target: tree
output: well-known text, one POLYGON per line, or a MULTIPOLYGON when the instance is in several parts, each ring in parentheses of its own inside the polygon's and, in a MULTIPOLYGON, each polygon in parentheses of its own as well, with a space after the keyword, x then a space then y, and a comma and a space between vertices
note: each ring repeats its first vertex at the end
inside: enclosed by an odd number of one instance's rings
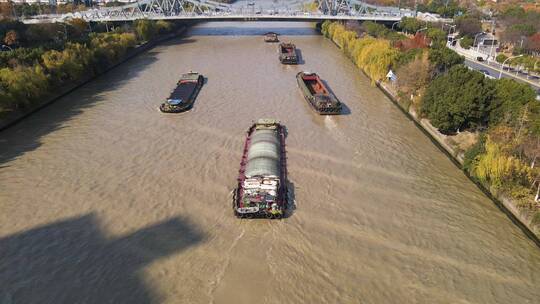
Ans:
POLYGON ((473 42, 474 42, 472 38, 468 36, 464 36, 459 42, 461 47, 468 49, 472 46, 473 42))
POLYGON ((413 17, 404 17, 398 24, 398 25, 402 30, 403 31, 410 33, 414 33, 423 27, 423 24, 417 19, 413 17))
POLYGON ((145 19, 140 19, 135 21, 135 29, 138 37, 139 37, 143 40, 148 41, 152 39, 157 33, 158 30, 153 21, 145 19))
POLYGON ((429 59, 431 62, 439 72, 447 71, 449 69, 453 66, 458 64, 462 64, 464 61, 464 57, 460 55, 454 51, 445 47, 439 48, 433 48, 429 49, 429 59))
POLYGON ((427 37, 431 40, 432 44, 432 47, 445 47, 447 39, 447 37, 446 32, 438 28, 429 28, 427 31, 427 37))
POLYGON ((9 46, 14 46, 18 44, 19 40, 19 36, 17 32, 13 30, 11 30, 7 32, 4 38, 4 43, 9 46))
POLYGON ((435 78, 428 87, 422 100, 421 113, 427 117, 435 127, 444 133, 450 133, 469 128, 475 128, 481 126, 485 126, 487 121, 489 104, 495 93, 495 86, 493 81, 485 78, 483 74, 475 71, 471 71, 462 65, 456 65, 449 70, 448 73, 435 78))
POLYGON ((170 22, 162 20, 158 20, 156 23, 156 27, 157 27, 159 33, 162 34, 169 33, 174 29, 174 25, 170 22))
POLYGON ((534 91, 529 85, 521 83, 511 79, 504 78, 497 80, 495 85, 496 91, 495 97, 492 101, 490 108, 489 121, 490 125, 495 125, 503 121, 510 125, 516 125, 522 111, 523 106, 530 102, 534 102, 536 95, 534 91))
POLYGON ((397 77, 400 91, 404 93, 407 97, 412 94, 416 94, 419 90, 423 89, 428 83, 431 77, 431 72, 432 66, 428 58, 428 54, 424 51, 412 61, 403 66, 397 70, 397 77))
POLYGON ((532 52, 536 52, 540 53, 540 32, 528 37, 526 44, 526 49, 532 52))
POLYGON ((382 79, 386 76, 389 68, 396 60, 399 52, 396 49, 392 48, 388 40, 376 39, 375 40, 361 48, 357 53, 356 60, 356 64, 365 71, 367 75, 371 78, 373 83, 382 79))
POLYGON ((70 20, 68 23, 70 27, 72 30, 70 34, 71 37, 79 38, 83 36, 88 29, 88 23, 83 19, 79 18, 75 18, 70 20))
POLYGON ((508 58, 507 56, 503 54, 500 54, 496 56, 496 60, 497 62, 502 63, 508 58))
POLYGON ((0 100, 3 108, 14 108, 27 107, 34 101, 45 93, 47 89, 47 79, 41 67, 38 65, 34 67, 18 67, 14 69, 4 68, 0 70, 0 100))
POLYGON ((476 17, 470 16, 465 16, 457 18, 456 17, 456 21, 457 29, 462 37, 467 35, 468 36, 473 36, 477 33, 481 32, 482 28, 480 20, 476 17))

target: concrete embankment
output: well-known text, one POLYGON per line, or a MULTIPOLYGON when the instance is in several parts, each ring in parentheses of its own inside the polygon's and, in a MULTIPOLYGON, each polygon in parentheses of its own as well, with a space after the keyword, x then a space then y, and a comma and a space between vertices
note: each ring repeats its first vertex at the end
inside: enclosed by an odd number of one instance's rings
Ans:
POLYGON ((157 45, 163 42, 178 36, 184 33, 187 27, 182 27, 175 32, 161 36, 157 38, 139 45, 132 49, 127 51, 126 55, 122 58, 108 67, 102 72, 92 76, 83 78, 79 81, 70 84, 63 87, 57 92, 53 93, 31 107, 21 111, 17 111, 0 118, 0 131, 6 129, 32 114, 53 103, 62 97, 68 94, 116 67, 134 57, 151 49, 157 45))

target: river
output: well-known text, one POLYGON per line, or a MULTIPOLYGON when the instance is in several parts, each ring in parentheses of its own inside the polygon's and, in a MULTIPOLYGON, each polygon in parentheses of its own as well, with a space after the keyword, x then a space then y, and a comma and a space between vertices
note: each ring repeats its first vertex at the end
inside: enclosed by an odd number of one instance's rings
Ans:
POLYGON ((318 35, 309 23, 230 23, 206 23, 191 28, 185 37, 169 41, 133 59, 0 134, 0 303, 540 303, 540 250, 408 119, 329 41, 318 35), (245 134, 252 121, 264 117, 279 119, 288 129, 287 145, 289 176, 297 208, 284 220, 239 220, 232 215, 230 194, 236 180, 245 134), (305 102, 296 86, 295 73, 304 70, 318 72, 346 107, 343 116, 318 116, 305 102), (191 112, 167 116, 156 110, 182 73, 190 70, 201 72, 208 78, 191 112), (285 67, 278 62, 277 45, 264 43, 261 35, 269 29, 282 33, 281 40, 294 42, 301 52, 301 65, 285 67))

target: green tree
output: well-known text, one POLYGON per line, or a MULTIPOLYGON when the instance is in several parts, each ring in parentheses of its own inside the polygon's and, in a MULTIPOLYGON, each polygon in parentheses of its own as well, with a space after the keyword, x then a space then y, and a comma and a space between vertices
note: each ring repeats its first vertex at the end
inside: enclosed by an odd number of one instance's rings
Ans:
POLYGON ((489 104, 495 94, 495 86, 494 82, 484 77, 484 75, 475 71, 471 71, 462 65, 456 65, 449 70, 447 74, 442 75, 436 78, 428 87, 422 100, 421 113, 427 117, 435 127, 444 133, 450 133, 469 128, 473 128, 486 125, 489 104))
POLYGON ((446 71, 453 66, 458 64, 462 64, 464 61, 464 57, 458 54, 454 51, 445 47, 439 48, 431 48, 429 51, 429 59, 435 67, 439 72, 446 71))
POLYGON ((6 68, 0 69, 0 103, 2 108, 23 108, 28 106, 47 91, 48 85, 47 79, 41 67, 38 65, 34 67, 17 67, 13 69, 6 68))
POLYGON ((503 54, 500 54, 496 56, 496 60, 497 62, 502 63, 508 58, 507 56, 503 54))
POLYGON ((398 24, 399 28, 408 33, 414 33, 423 27, 424 24, 419 20, 413 17, 404 17, 398 24))
POLYGON ((495 97, 490 104, 490 108, 489 121, 490 125, 495 125, 503 121, 514 126, 516 125, 522 111, 523 106, 530 102, 534 102, 536 95, 534 91, 529 85, 521 83, 511 79, 504 78, 497 80, 495 85, 496 91, 495 97))
POLYGON ((156 26, 154 21, 145 19, 140 19, 135 21, 135 29, 138 37, 145 41, 149 41, 150 40, 157 34, 158 30, 156 26))
POLYGON ((473 38, 470 37, 466 35, 461 39, 459 40, 460 46, 466 49, 468 49, 472 46, 474 42, 473 38))

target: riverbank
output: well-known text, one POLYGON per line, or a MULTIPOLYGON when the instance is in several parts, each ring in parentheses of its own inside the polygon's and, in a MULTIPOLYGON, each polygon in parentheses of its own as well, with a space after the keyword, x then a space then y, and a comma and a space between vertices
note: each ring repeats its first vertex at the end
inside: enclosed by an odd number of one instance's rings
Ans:
POLYGON ((425 118, 420 118, 418 114, 414 111, 412 107, 407 107, 399 101, 397 94, 393 91, 388 83, 384 82, 377 82, 377 87, 397 106, 412 120, 414 121, 416 126, 422 130, 459 168, 463 170, 466 175, 506 214, 508 215, 513 222, 521 228, 524 233, 528 236, 540 247, 540 230, 538 226, 533 224, 533 216, 522 209, 518 208, 518 204, 513 200, 503 196, 490 189, 489 185, 481 183, 470 176, 463 168, 465 153, 448 143, 449 136, 445 135, 440 132, 425 118))
MULTIPOLYGON (((468 150, 478 142, 478 135, 473 132, 460 132, 456 135, 446 135, 440 132, 428 119, 421 117, 416 110, 417 107, 413 107, 410 102, 405 103, 400 101, 401 97, 398 90, 393 83, 386 82, 384 76, 387 72, 387 69, 374 68, 373 62, 379 60, 380 66, 386 66, 390 65, 391 59, 396 57, 396 51, 389 50, 383 55, 377 54, 368 50, 357 58, 366 62, 355 62, 362 72, 394 102, 426 135, 428 135, 435 144, 450 157, 455 164, 466 173, 469 178, 478 185, 485 194, 489 196, 496 205, 533 240, 540 247, 540 226, 535 218, 537 215, 536 209, 520 208, 520 202, 508 197, 486 182, 483 182, 472 176, 465 170, 466 154, 468 150), (365 70, 364 65, 370 70, 365 70)), ((341 33, 336 39, 332 32, 328 37, 332 42, 346 53, 350 52, 351 43, 355 43, 353 37, 348 37, 354 34, 350 32, 341 33)), ((361 45, 363 44, 388 43, 383 40, 376 40, 373 38, 369 37, 367 38, 357 38, 357 42, 361 45)), ((372 50, 382 49, 378 47, 372 47, 372 50)))
POLYGON ((9 113, 0 117, 0 131, 8 128, 16 124, 27 117, 50 105, 59 99, 86 84, 91 81, 133 58, 153 48, 161 43, 183 34, 186 30, 188 26, 183 26, 173 33, 165 34, 153 39, 138 45, 133 48, 128 50, 124 56, 111 64, 101 71, 93 75, 85 77, 80 80, 73 82, 61 87, 59 91, 51 92, 44 97, 41 102, 38 102, 29 107, 15 111, 9 113))

